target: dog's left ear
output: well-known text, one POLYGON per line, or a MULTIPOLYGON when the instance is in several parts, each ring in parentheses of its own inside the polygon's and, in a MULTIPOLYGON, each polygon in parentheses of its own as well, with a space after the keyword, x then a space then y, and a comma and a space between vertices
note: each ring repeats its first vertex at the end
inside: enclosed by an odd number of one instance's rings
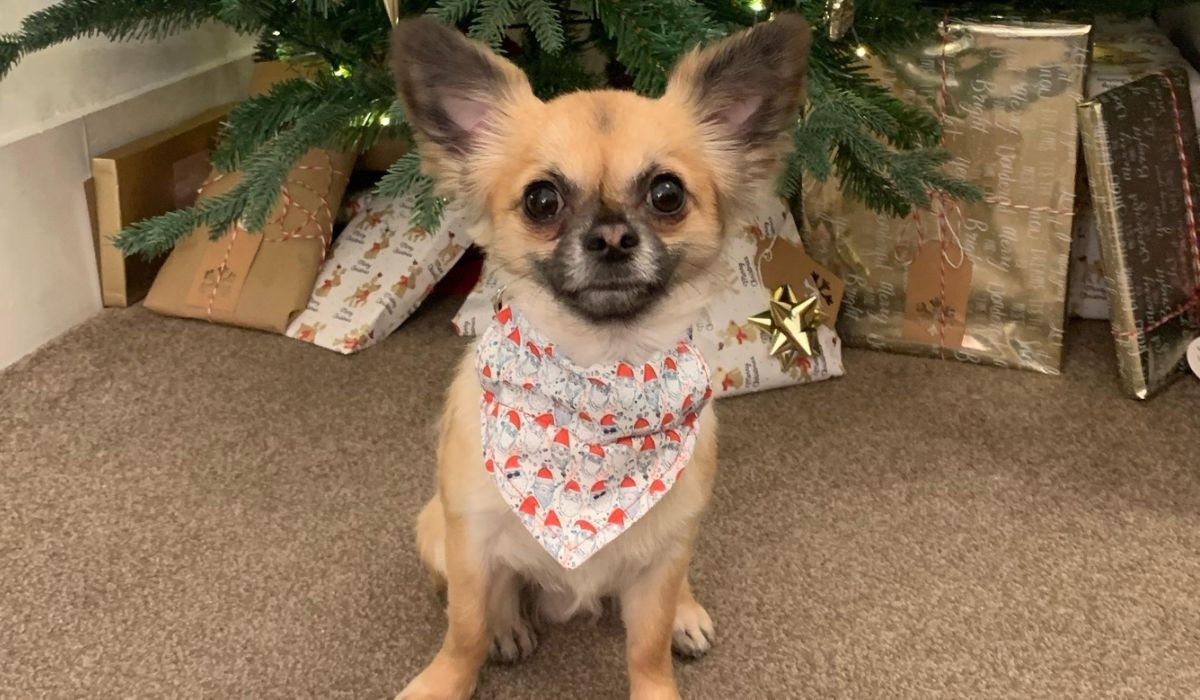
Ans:
POLYGON ((740 153, 745 159, 742 165, 751 168, 756 176, 768 176, 789 146, 784 133, 797 118, 804 99, 812 36, 810 27, 799 14, 781 14, 771 21, 760 24, 685 56, 672 73, 665 97, 684 101, 708 131, 712 141, 723 150, 740 153))

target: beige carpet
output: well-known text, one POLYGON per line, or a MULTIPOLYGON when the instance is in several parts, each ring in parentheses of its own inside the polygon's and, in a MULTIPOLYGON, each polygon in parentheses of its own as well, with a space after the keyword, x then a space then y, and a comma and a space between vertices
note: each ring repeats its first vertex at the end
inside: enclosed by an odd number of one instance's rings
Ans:
MULTIPOLYGON (((677 666, 685 698, 1006 698, 1197 697, 1200 685, 1200 383, 1189 378, 1147 404, 1125 399, 1118 392, 1111 343, 1102 324, 1076 324, 1069 329, 1069 367, 1062 378, 867 352, 850 352, 845 380, 722 402, 722 474, 694 568, 694 580, 718 627, 718 645, 706 660, 677 666)), ((463 345, 447 324, 453 305, 440 301, 376 349, 348 359, 280 337, 154 316, 140 309, 106 312, 0 376, 0 698, 390 698, 436 650, 444 618, 419 568, 412 544, 414 514, 430 491, 432 425, 453 357, 463 345)), ((619 627, 608 620, 551 629, 533 659, 514 668, 487 667, 477 698, 620 699, 625 688, 619 627)))

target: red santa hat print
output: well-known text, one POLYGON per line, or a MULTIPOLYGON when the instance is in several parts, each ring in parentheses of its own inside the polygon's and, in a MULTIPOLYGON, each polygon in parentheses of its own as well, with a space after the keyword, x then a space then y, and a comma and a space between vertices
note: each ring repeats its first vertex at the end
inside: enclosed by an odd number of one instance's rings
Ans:
POLYGON ((531 515, 536 515, 538 504, 537 500, 532 496, 528 496, 522 503, 519 510, 523 514, 533 516, 531 515))
POLYGON ((554 416, 548 412, 540 415, 534 420, 541 428, 547 429, 554 425, 554 416))
POLYGON ((560 428, 555 436, 554 441, 555 444, 562 445, 566 447, 570 447, 570 439, 568 431, 564 428, 560 428))
POLYGON ((596 534, 597 531, 594 525, 587 521, 582 519, 575 522, 575 526, 580 530, 592 534, 596 534))
POLYGON ((617 376, 620 378, 627 378, 631 379, 635 378, 634 369, 628 364, 620 361, 617 366, 617 376))
POLYGON ((644 365, 643 372, 643 381, 647 382, 658 379, 657 374, 654 368, 651 364, 648 363, 644 365))
POLYGON ((561 524, 559 518, 554 510, 550 510, 547 515, 544 522, 546 527, 557 528, 561 528, 561 524))
POLYGON ((507 419, 512 426, 518 430, 521 428, 521 419, 519 414, 515 410, 510 410, 507 415, 507 419))
POLYGON ((510 307, 503 307, 496 313, 496 319, 502 324, 508 324, 511 320, 512 316, 512 312, 510 307))
POLYGON ((608 519, 608 524, 617 526, 618 527, 623 527, 625 523, 625 512, 619 508, 613 510, 608 519))

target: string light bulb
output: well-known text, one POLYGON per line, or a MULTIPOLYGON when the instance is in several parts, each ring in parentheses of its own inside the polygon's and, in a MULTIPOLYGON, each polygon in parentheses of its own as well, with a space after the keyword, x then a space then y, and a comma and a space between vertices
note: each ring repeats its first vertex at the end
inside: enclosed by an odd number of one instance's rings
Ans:
POLYGON ((862 45, 860 45, 855 48, 854 53, 859 59, 865 59, 868 55, 868 51, 866 47, 862 45))
POLYGON ((347 65, 343 64, 339 65, 337 69, 333 71, 333 75, 340 78, 349 78, 352 74, 350 69, 347 65))
POLYGON ((750 9, 756 13, 763 12, 765 9, 765 2, 762 0, 751 0, 748 5, 749 9, 750 9))
POLYGON ((391 118, 388 114, 384 114, 379 117, 379 124, 383 126, 389 126, 392 122, 391 118))

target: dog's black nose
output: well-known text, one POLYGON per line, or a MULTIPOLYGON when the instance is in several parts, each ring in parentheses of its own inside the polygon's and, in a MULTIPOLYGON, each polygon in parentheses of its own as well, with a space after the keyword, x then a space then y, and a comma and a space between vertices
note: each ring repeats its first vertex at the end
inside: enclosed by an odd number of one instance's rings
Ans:
POLYGON ((595 225, 583 238, 582 244, 585 250, 596 256, 609 259, 628 257, 640 243, 640 237, 636 231, 626 223, 604 223, 595 225))

